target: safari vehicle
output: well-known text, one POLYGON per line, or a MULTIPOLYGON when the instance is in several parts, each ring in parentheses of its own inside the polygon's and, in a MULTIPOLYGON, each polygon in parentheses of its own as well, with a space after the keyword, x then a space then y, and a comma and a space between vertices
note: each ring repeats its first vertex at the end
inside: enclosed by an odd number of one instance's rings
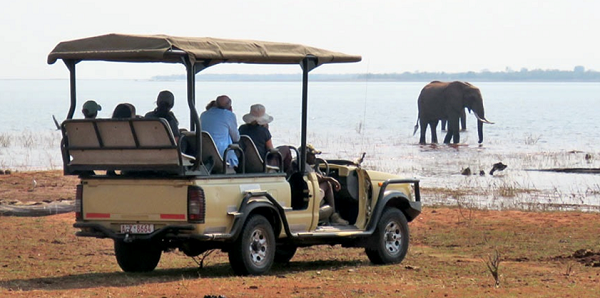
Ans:
POLYGON ((76 195, 76 235, 82 237, 109 238, 113 240, 116 259, 122 270, 128 272, 142 272, 155 270, 163 251, 178 249, 189 256, 197 256, 208 250, 219 249, 227 253, 234 272, 241 275, 259 275, 268 272, 274 262, 288 262, 299 247, 340 244, 345 247, 364 247, 368 258, 375 264, 400 263, 406 255, 409 244, 409 223, 421 213, 419 180, 403 179, 394 175, 363 169, 359 163, 343 160, 321 160, 320 169, 340 182, 342 189, 335 194, 337 210, 350 224, 341 226, 328 225, 323 215, 327 206, 322 206, 319 185, 316 174, 306 170, 308 72, 323 64, 361 61, 361 57, 295 44, 255 41, 206 38, 187 38, 162 35, 132 35, 110 34, 59 43, 47 58, 50 65, 61 59, 70 71, 70 108, 65 121, 61 123, 62 139, 61 146, 65 175, 78 175, 80 179, 76 195), (285 172, 282 166, 274 169, 254 157, 253 146, 230 146, 240 157, 240 167, 236 173, 229 173, 209 134, 202 131, 195 102, 195 76, 204 69, 221 63, 282 64, 299 64, 302 70, 302 118, 300 147, 291 147, 299 166, 285 172), (90 60, 125 62, 183 63, 187 76, 187 102, 190 114, 190 129, 181 139, 175 139, 167 122, 162 119, 73 119, 76 104, 76 64, 90 60), (193 154, 187 155, 180 152, 184 139, 195 146, 193 154), (114 170, 117 175, 106 175, 114 170))

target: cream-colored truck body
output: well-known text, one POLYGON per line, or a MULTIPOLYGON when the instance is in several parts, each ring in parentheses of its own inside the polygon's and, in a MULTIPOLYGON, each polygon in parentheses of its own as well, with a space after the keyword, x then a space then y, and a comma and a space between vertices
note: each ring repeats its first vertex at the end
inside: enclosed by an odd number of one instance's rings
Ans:
POLYGON ((59 43, 48 57, 48 64, 62 59, 70 71, 71 100, 67 119, 60 126, 62 133, 61 150, 65 175, 79 175, 81 183, 77 186, 75 234, 81 237, 111 238, 114 242, 115 255, 120 267, 127 272, 151 271, 158 265, 162 252, 177 249, 189 256, 196 256, 210 249, 221 249, 229 254, 229 260, 235 273, 257 275, 267 273, 274 262, 288 262, 299 247, 324 244, 331 245, 340 244, 346 247, 363 247, 370 260, 377 264, 399 263, 404 259, 409 247, 409 223, 421 213, 419 180, 363 169, 361 165, 364 156, 355 162, 343 160, 321 160, 314 173, 306 168, 308 81, 308 72, 324 63, 360 62, 361 57, 296 44, 208 38, 190 38, 161 35, 135 35, 110 34, 59 43), (231 145, 224 153, 218 151, 209 133, 202 131, 195 103, 196 73, 220 63, 299 64, 302 69, 302 123, 299 147, 283 146, 261 158, 251 140, 231 145), (77 63, 88 60, 127 62, 147 62, 180 63, 186 67, 187 104, 190 111, 191 126, 178 138, 174 137, 169 124, 163 119, 130 118, 126 119, 73 119, 77 105, 75 68, 77 63), (318 175, 329 176, 339 181, 341 188, 335 195, 335 207, 323 203, 318 175), (235 152, 241 161, 235 171, 221 158, 230 151, 235 152), (328 220, 332 212, 338 212, 349 224, 336 225, 328 220), (267 163, 269 156, 276 164, 267 163))

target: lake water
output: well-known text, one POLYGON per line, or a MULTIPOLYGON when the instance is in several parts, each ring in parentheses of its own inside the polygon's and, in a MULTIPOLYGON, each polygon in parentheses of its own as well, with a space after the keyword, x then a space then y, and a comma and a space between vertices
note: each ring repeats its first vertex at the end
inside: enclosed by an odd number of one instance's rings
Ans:
MULTIPOLYGON (((418 135, 412 135, 417 116, 417 96, 426 82, 312 82, 309 86, 309 130, 308 141, 324 152, 322 157, 352 159, 367 151, 363 167, 420 178, 425 189, 451 189, 451 193, 440 191, 424 197, 428 204, 484 205, 499 208, 549 208, 570 206, 593 210, 600 209, 600 174, 574 174, 532 171, 553 168, 600 168, 600 123, 596 116, 600 110, 600 83, 475 83, 482 91, 487 119, 496 123, 484 127, 484 144, 477 145, 476 120, 471 114, 467 116, 468 131, 461 133, 461 146, 432 145, 420 146, 418 135), (492 176, 487 174, 495 162, 503 162, 509 168, 492 176), (476 174, 483 170, 487 175, 461 176, 461 171, 468 167, 476 174)), ((69 85, 67 80, 0 80, 0 118, 3 122, 0 128, 0 169, 27 170, 61 168, 59 145, 60 135, 53 124, 52 114, 61 120, 66 117, 69 101, 69 85)), ((200 113, 208 101, 223 93, 233 98, 233 107, 239 123, 251 104, 262 103, 275 119, 270 127, 275 145, 286 144, 299 145, 301 82, 197 82, 196 97, 200 113)), ((135 104, 139 115, 153 109, 156 95, 162 89, 172 90, 176 97, 175 111, 182 127, 189 127, 189 114, 184 101, 186 86, 184 81, 108 80, 80 80, 77 87, 79 103, 75 116, 80 117, 81 104, 88 99, 95 99, 104 107, 98 117, 109 117, 117 103, 128 102, 135 104)))

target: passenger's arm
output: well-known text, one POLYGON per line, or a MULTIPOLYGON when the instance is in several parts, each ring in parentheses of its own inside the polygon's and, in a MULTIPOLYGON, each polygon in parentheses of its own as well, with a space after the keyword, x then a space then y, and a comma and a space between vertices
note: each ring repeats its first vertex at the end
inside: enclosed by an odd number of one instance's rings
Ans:
POLYGON ((335 191, 339 191, 341 189, 341 185, 335 178, 327 176, 322 175, 318 173, 317 174, 317 179, 319 183, 324 182, 329 182, 335 191))
POLYGON ((267 150, 268 152, 269 150, 274 148, 272 142, 272 141, 270 138, 267 142, 266 140, 265 146, 267 150))
POLYGON ((231 113, 229 129, 229 133, 232 140, 232 142, 236 143, 239 142, 240 138, 240 135, 238 130, 237 121, 234 114, 232 113, 231 113))

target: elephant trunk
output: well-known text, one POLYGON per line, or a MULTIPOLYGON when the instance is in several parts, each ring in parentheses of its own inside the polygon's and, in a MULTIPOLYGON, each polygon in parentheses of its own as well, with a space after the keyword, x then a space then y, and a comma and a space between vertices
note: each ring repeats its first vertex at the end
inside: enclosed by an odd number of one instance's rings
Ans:
POLYGON ((477 124, 478 138, 478 142, 480 145, 483 141, 483 124, 484 122, 480 120, 479 119, 477 124))
POLYGON ((478 127, 478 136, 479 138, 478 143, 482 143, 483 141, 483 123, 494 124, 494 123, 487 120, 483 115, 483 110, 481 113, 482 117, 480 117, 478 113, 474 111, 473 112, 475 116, 478 120, 477 129, 478 127))

